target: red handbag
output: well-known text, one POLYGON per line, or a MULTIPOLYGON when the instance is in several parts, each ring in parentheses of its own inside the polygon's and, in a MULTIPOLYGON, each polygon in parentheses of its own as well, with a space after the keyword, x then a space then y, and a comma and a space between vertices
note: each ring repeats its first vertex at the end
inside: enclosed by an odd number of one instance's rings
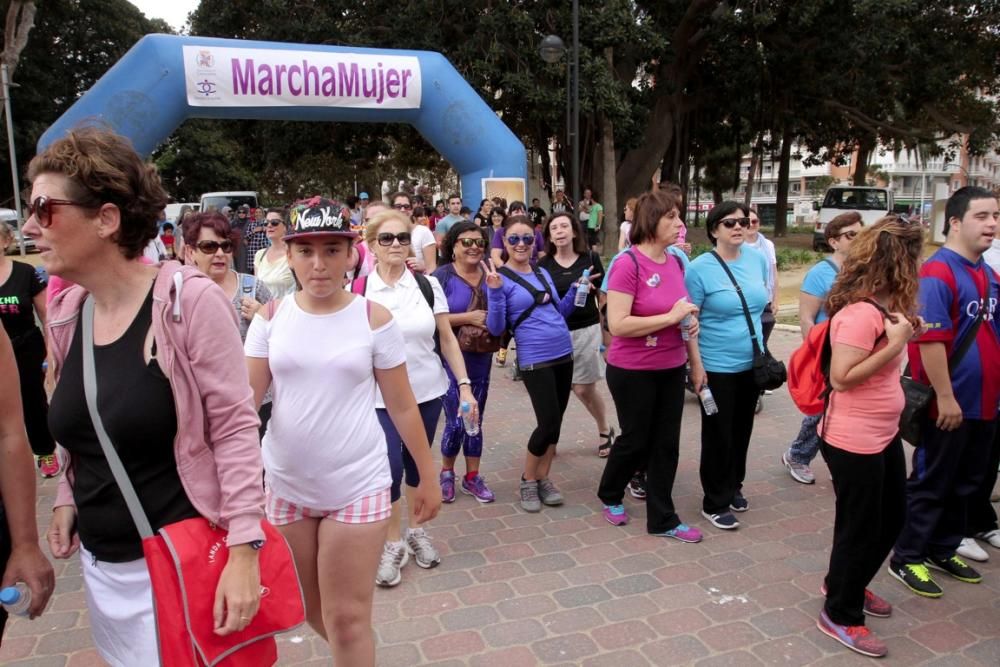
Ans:
POLYGON ((128 475, 104 427, 97 408, 97 391, 93 345, 93 301, 89 296, 83 306, 82 335, 83 377, 87 406, 100 444, 140 535, 152 586, 160 660, 165 667, 260 667, 278 662, 275 635, 297 628, 305 622, 304 599, 290 549, 280 532, 266 520, 261 521, 266 541, 258 553, 261 587, 260 609, 245 629, 225 636, 215 635, 213 610, 217 586, 228 559, 227 532, 200 516, 166 525, 154 534, 128 475))

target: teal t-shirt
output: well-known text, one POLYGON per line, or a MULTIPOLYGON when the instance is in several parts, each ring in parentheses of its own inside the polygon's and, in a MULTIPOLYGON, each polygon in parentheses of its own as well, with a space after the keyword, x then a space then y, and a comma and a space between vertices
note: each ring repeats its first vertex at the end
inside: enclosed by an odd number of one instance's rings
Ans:
MULTIPOLYGON (((812 267, 807 273, 802 284, 801 291, 812 296, 822 299, 824 303, 837 277, 838 269, 833 265, 831 260, 824 259, 812 267)), ((815 324, 821 323, 829 318, 823 304, 817 314, 815 324)))
MULTIPOLYGON (((705 370, 722 373, 738 373, 752 368, 753 348, 739 296, 727 274, 712 253, 705 253, 693 260, 686 273, 686 285, 692 303, 699 307, 700 332, 698 340, 702 360, 705 370)), ((763 349, 761 315, 769 299, 766 283, 769 267, 766 257, 757 250, 744 245, 739 258, 727 264, 740 286, 748 305, 755 331, 763 349)))

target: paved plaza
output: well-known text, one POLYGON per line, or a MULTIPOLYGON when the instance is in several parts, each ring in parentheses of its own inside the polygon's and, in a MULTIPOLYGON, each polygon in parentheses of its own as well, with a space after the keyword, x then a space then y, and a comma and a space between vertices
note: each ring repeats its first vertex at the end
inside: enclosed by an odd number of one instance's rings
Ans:
MULTIPOLYGON (((496 369, 486 412, 483 470, 499 500, 486 506, 461 493, 454 504, 445 506, 429 530, 444 559, 437 569, 421 570, 411 560, 398 587, 376 590, 374 614, 380 666, 487 666, 570 665, 626 667, 645 665, 865 665, 872 660, 855 655, 815 629, 815 620, 821 607, 819 589, 827 564, 834 516, 832 487, 824 463, 816 461, 817 484, 808 487, 792 481, 780 463, 780 453, 799 428, 800 416, 783 388, 770 396, 756 422, 744 491, 752 509, 739 517, 742 528, 728 533, 713 528, 701 517, 698 472, 699 415, 694 397, 687 396, 680 463, 674 496, 681 518, 705 532, 703 543, 691 545, 645 535, 643 503, 625 498, 633 522, 617 529, 604 522, 595 493, 604 462, 596 457, 596 427, 579 402, 572 398, 552 474, 568 500, 564 506, 526 515, 517 505, 517 488, 526 440, 535 421, 523 385, 510 381, 509 372, 496 369)), ((890 647, 884 665, 1000 665, 1000 551, 992 550, 993 561, 982 565, 984 583, 972 586, 939 576, 945 597, 934 601, 912 595, 882 569, 872 587, 894 605, 893 617, 869 622, 890 647)), ((57 591, 46 614, 36 621, 12 620, 0 653, 0 665, 82 667, 103 664, 92 649, 78 559, 56 562, 57 591)), ((329 665, 329 649, 307 627, 279 639, 280 665, 329 665)), ((777 356, 786 359, 799 339, 796 333, 776 331, 771 344, 777 356)), ((44 530, 56 485, 48 480, 40 486, 39 511, 44 530)))

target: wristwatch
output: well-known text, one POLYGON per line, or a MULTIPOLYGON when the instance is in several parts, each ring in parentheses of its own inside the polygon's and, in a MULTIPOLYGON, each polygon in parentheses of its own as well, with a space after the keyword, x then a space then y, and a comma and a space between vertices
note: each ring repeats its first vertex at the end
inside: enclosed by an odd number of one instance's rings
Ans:
POLYGON ((467 385, 471 387, 471 381, 469 378, 465 377, 457 380, 457 385, 459 386, 463 385, 467 385))

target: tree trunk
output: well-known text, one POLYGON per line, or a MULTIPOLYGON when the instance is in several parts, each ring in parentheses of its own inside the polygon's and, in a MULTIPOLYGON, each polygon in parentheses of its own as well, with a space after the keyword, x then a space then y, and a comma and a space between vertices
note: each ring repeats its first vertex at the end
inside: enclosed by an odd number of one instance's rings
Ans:
POLYGON ((856 186, 865 186, 869 160, 875 148, 876 136, 869 134, 865 134, 858 139, 857 154, 852 184, 856 186))
POLYGON ((791 146, 793 138, 791 130, 786 126, 782 132, 782 140, 776 198, 776 215, 774 236, 783 238, 787 232, 787 210, 789 183, 791 146))
MULTIPOLYGON (((757 171, 761 163, 763 151, 763 133, 757 135, 758 136, 752 151, 750 165, 748 174, 746 191, 744 199, 744 206, 749 207, 751 203, 753 194, 753 189, 757 171)), ((741 157, 738 156, 739 164, 741 164, 741 157)))
MULTIPOLYGON (((602 233, 602 248, 606 253, 609 248, 616 250, 619 231, 618 213, 619 209, 616 187, 616 154, 614 136, 614 129, 611 120, 602 114, 601 119, 601 128, 602 132, 600 141, 602 170, 602 180, 601 191, 604 199, 602 203, 604 207, 604 221, 602 233)), ((614 72, 613 58, 614 48, 609 46, 605 48, 604 53, 609 69, 614 72)))
POLYGON ((11 0, 6 17, 4 44, 3 50, 0 56, 0 62, 8 66, 8 79, 12 81, 22 52, 27 44, 29 34, 34 25, 34 19, 36 12, 35 3, 31 1, 25 2, 21 0, 11 0))

